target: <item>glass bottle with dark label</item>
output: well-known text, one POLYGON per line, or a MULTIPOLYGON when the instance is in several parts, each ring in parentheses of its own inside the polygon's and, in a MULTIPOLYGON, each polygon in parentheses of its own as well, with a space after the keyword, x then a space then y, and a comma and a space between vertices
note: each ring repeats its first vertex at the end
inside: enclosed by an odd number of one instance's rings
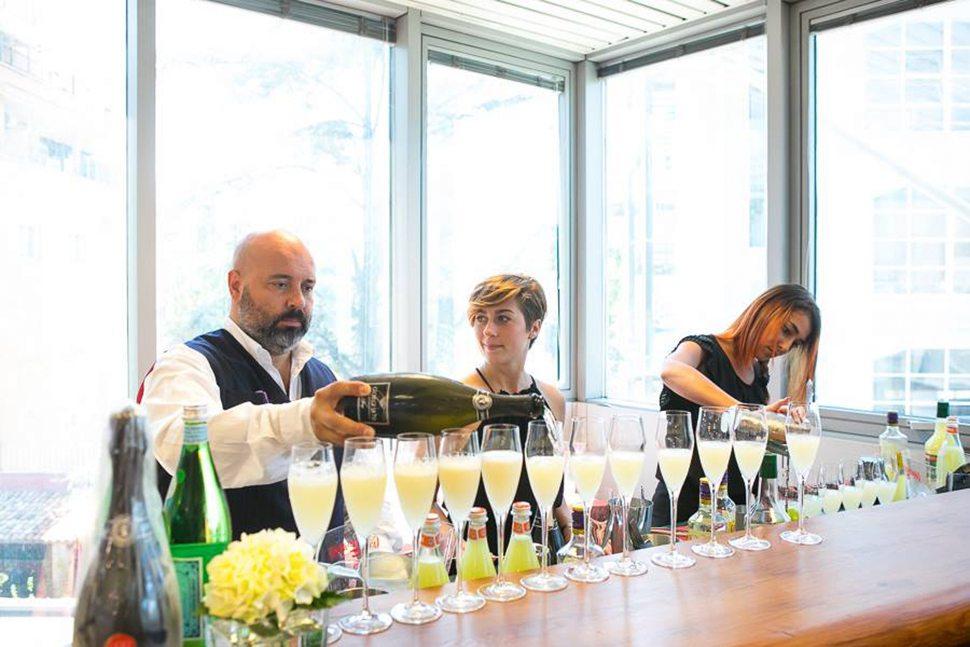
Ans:
POLYGON ((146 419, 137 406, 130 405, 111 416, 109 446, 111 469, 111 487, 107 516, 98 536, 97 551, 88 567, 75 612, 73 646, 78 647, 101 647, 105 645, 174 646, 181 644, 181 616, 178 591, 171 560, 162 535, 161 505, 154 478, 154 462, 146 463, 148 443, 145 431, 146 419))
POLYGON ((368 396, 342 398, 337 409, 349 418, 370 425, 379 436, 394 436, 403 432, 422 432, 436 434, 447 428, 461 427, 489 418, 511 416, 532 419, 542 418, 545 412, 545 404, 538 394, 516 395, 496 394, 473 388, 456 381, 441 377, 422 374, 384 374, 355 377, 351 379, 371 384, 372 391, 368 396))
POLYGON ((183 407, 183 443, 178 465, 165 502, 165 517, 168 539, 179 587, 183 612, 182 635, 186 647, 202 647, 204 643, 203 619, 199 611, 204 585, 208 578, 206 568, 211 559, 225 550, 232 537, 231 524, 227 501, 216 472, 209 446, 205 405, 183 407))

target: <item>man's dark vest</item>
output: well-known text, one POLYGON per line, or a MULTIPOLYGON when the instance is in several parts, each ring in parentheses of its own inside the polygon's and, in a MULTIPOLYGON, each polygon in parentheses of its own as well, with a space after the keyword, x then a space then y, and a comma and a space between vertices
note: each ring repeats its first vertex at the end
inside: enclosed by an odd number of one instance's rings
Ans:
MULTIPOLYGON (((199 336, 185 344, 203 355, 208 361, 218 384, 223 409, 227 410, 247 402, 255 405, 282 404, 290 401, 288 395, 227 330, 222 329, 199 336)), ((233 537, 237 539, 244 533, 254 533, 266 528, 280 528, 298 533, 288 496, 286 478, 276 483, 229 489, 225 490, 231 516, 233 537)), ((337 380, 327 365, 312 357, 303 368, 300 374, 303 397, 311 397, 316 390, 337 380)), ((344 509, 342 493, 339 486, 329 528, 333 528, 344 523, 344 509)), ((164 500, 171 478, 166 470, 158 465, 158 484, 164 500)), ((338 470, 342 459, 342 447, 335 447, 334 452, 338 470)))

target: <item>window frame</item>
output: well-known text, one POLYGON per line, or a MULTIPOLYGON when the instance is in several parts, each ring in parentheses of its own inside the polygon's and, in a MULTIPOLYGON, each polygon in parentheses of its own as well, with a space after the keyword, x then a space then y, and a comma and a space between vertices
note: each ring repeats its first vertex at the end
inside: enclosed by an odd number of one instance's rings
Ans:
MULTIPOLYGON (((817 247, 815 213, 814 152, 815 132, 814 96, 815 76, 813 26, 824 25, 828 28, 838 28, 837 21, 853 22, 903 13, 949 0, 931 0, 924 2, 913 0, 801 0, 790 7, 789 29, 791 36, 789 71, 793 82, 790 86, 791 126, 789 137, 792 146, 790 165, 792 170, 791 179, 790 224, 792 231, 798 232, 798 244, 792 244, 790 271, 792 280, 808 287, 814 294, 816 290, 816 259, 817 247)), ((834 431, 869 438, 876 438, 885 429, 885 414, 876 411, 829 406, 819 406, 826 427, 834 431)), ((932 430, 931 418, 900 414, 900 423, 912 430, 910 442, 923 442, 932 430)), ((960 434, 965 447, 970 439, 970 423, 960 423, 960 434)))
MULTIPOLYGON (((420 188, 421 250, 426 250, 428 245, 426 164, 427 160, 427 72, 431 51, 454 55, 531 74, 551 76, 562 80, 564 86, 559 99, 560 167, 562 182, 560 199, 563 206, 559 216, 559 282, 557 286, 559 302, 559 357, 560 373, 557 386, 566 399, 575 399, 575 333, 576 301, 574 290, 573 224, 576 220, 575 177, 573 152, 574 112, 573 107, 574 67, 571 61, 425 23, 421 30, 421 170, 420 188)), ((422 253, 420 260, 421 291, 420 318, 425 321, 428 302, 426 255, 422 253)), ((427 326, 420 327, 420 366, 424 371, 428 364, 427 326)))

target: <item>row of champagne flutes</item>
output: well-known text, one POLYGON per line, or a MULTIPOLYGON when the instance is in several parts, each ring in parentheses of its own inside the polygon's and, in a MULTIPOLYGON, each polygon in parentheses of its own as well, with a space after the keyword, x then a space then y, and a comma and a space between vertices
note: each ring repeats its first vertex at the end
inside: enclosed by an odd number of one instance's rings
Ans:
POLYGON ((873 506, 878 501, 882 506, 906 498, 905 482, 891 466, 874 463, 868 465, 861 459, 854 470, 840 462, 822 462, 806 482, 805 515, 808 519, 821 513, 833 514, 843 507, 846 511, 873 506))
MULTIPOLYGON (((462 579, 460 540, 457 545, 455 590, 428 605, 417 598, 417 578, 413 578, 412 601, 394 606, 390 615, 370 612, 367 585, 364 586, 362 612, 340 620, 339 626, 350 633, 369 634, 389 628, 392 618, 406 624, 422 624, 436 620, 445 611, 464 614, 481 608, 487 600, 503 602, 522 598, 528 589, 547 593, 567 587, 565 578, 548 571, 546 523, 561 484, 568 454, 571 475, 588 510, 603 478, 608 459, 624 501, 624 517, 644 464, 646 439, 639 416, 615 416, 606 435, 601 420, 571 419, 568 449, 558 426, 539 421, 529 423, 524 451, 515 425, 487 425, 480 444, 476 433, 467 429, 445 429, 436 443, 431 434, 400 434, 393 442, 393 473, 402 511, 417 545, 419 533, 433 500, 436 485, 440 483, 448 513, 460 536, 468 521, 481 477, 498 527, 502 529, 517 490, 524 457, 528 479, 539 508, 543 535, 541 571, 514 583, 506 580, 501 561, 504 557, 504 533, 498 533, 499 568, 496 579, 475 592, 466 592, 462 579)), ((361 578, 368 582, 369 538, 378 523, 386 487, 387 474, 385 440, 378 438, 357 438, 346 440, 339 478, 350 520, 362 544, 361 578)), ((326 443, 310 443, 294 447, 288 482, 291 502, 301 536, 318 551, 333 510, 338 479, 332 446, 326 443)), ((601 567, 589 564, 587 545, 585 562, 567 569, 566 576, 576 581, 597 582, 609 576, 601 567)), ((647 571, 644 564, 631 560, 626 546, 623 559, 610 564, 610 571, 623 575, 638 575, 647 571)))
MULTIPOLYGON (((416 563, 419 534, 439 481, 452 522, 461 538, 482 479, 498 528, 502 529, 520 480, 523 457, 532 490, 540 509, 543 547, 541 571, 514 583, 506 580, 502 566, 504 533, 498 532, 499 564, 497 579, 474 592, 466 591, 462 582, 461 541, 457 542, 455 589, 430 605, 419 600, 414 577, 411 602, 395 605, 390 614, 370 612, 367 586, 370 538, 380 518, 387 480, 385 439, 377 438, 347 439, 339 479, 350 520, 362 544, 361 575, 364 584, 362 612, 340 619, 339 627, 352 634, 370 634, 388 629, 394 619, 405 624, 423 624, 438 619, 443 611, 465 613, 480 609, 487 600, 503 602, 521 598, 529 590, 547 592, 565 589, 566 579, 548 570, 546 526, 566 466, 586 509, 586 524, 608 463, 623 501, 624 556, 603 566, 590 563, 589 530, 587 526, 583 563, 569 565, 564 576, 578 582, 602 582, 612 573, 629 577, 644 574, 648 567, 630 557, 626 532, 629 504, 643 469, 648 442, 640 416, 620 415, 611 418, 608 434, 600 418, 575 418, 570 421, 568 443, 564 443, 558 426, 535 420, 529 423, 524 451, 516 425, 487 425, 480 445, 477 432, 467 429, 445 429, 438 439, 424 433, 400 434, 393 443, 393 473, 402 511, 414 538, 414 559, 416 563)), ((651 561, 666 568, 693 566, 693 558, 675 552, 676 500, 688 472, 695 441, 705 474, 716 493, 733 448, 749 492, 764 453, 769 432, 762 405, 741 405, 731 408, 701 407, 695 435, 688 412, 661 412, 656 438, 660 468, 671 494, 671 543, 669 551, 654 554, 651 561)), ((290 500, 302 536, 318 550, 334 507, 338 478, 331 444, 312 443, 294 447, 289 477, 290 500)), ((800 494, 819 445, 820 425, 811 406, 791 406, 785 426, 791 460, 800 477, 800 494)), ((692 550, 707 557, 728 557, 734 550, 717 542, 712 524, 711 541, 692 550)), ((796 543, 818 543, 822 538, 803 531, 801 514, 798 530, 782 533, 782 539, 796 543)), ((769 543, 752 536, 749 529, 745 536, 731 541, 732 545, 745 550, 763 550, 769 543)))
MULTIPOLYGON (((695 444, 704 473, 709 482, 712 494, 717 491, 724 477, 733 451, 745 484, 746 494, 745 535, 729 541, 728 547, 716 541, 715 524, 711 522, 711 534, 708 542, 690 547, 695 554, 711 558, 725 558, 735 554, 734 549, 757 551, 768 549, 771 543, 751 534, 751 490, 762 463, 769 435, 764 406, 755 404, 740 404, 733 407, 700 407, 695 431, 689 413, 685 411, 666 411, 660 413, 657 436, 659 467, 670 496, 671 508, 671 539, 668 551, 653 554, 652 561, 658 565, 674 569, 694 566, 694 558, 676 551, 677 500, 688 472, 695 444)), ((802 511, 805 482, 820 445, 821 427, 817 409, 807 403, 791 403, 786 418, 785 431, 791 465, 799 480, 799 510, 802 511)), ((798 544, 818 544, 822 537, 804 530, 804 514, 799 514, 798 530, 781 532, 782 540, 798 544)), ((716 496, 711 496, 711 519, 716 518, 716 496)))

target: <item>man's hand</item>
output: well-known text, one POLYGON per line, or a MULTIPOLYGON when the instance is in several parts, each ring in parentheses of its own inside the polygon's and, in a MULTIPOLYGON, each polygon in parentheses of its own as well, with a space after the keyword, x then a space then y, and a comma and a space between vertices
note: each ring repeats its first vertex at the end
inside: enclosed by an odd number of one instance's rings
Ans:
POLYGON ((349 396, 359 397, 369 395, 371 386, 363 382, 337 381, 315 392, 310 411, 310 418, 314 434, 319 440, 329 442, 337 446, 342 446, 344 441, 348 438, 356 436, 374 436, 374 430, 365 424, 354 421, 339 413, 336 409, 337 403, 342 397, 349 396))

